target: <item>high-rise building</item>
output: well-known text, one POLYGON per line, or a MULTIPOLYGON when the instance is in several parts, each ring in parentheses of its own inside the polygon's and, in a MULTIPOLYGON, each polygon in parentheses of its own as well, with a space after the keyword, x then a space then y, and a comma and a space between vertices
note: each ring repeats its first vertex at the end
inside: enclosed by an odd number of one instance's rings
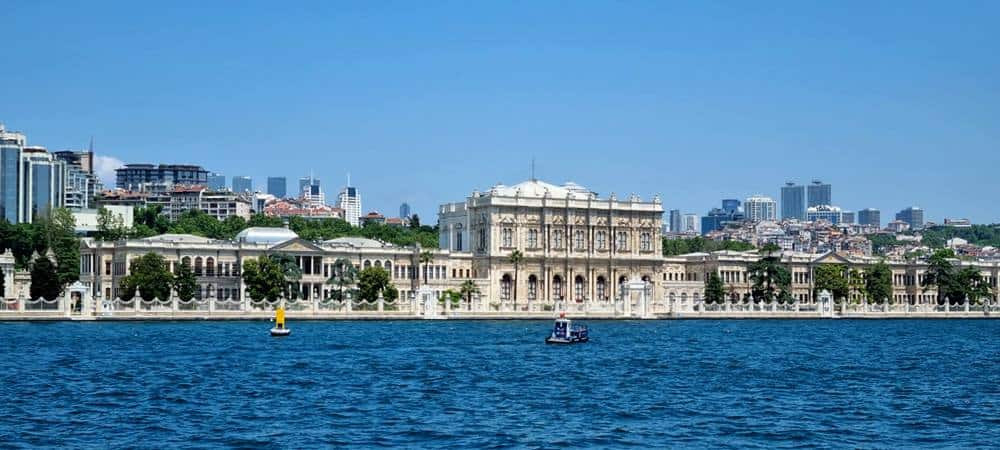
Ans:
POLYGON ((325 195, 321 187, 319 179, 313 179, 310 184, 305 187, 302 193, 303 200, 307 203, 314 206, 320 206, 325 205, 325 195))
POLYGON ((345 220, 353 226, 360 226, 360 218, 362 209, 361 202, 361 198, 360 194, 356 188, 349 185, 341 190, 338 198, 337 207, 344 211, 345 220))
POLYGON ((411 209, 409 204, 405 202, 400 205, 399 210, 399 217, 403 219, 408 219, 411 215, 411 209))
POLYGON ((722 210, 728 213, 732 214, 738 212, 740 209, 741 202, 737 199, 722 199, 722 210))
POLYGON ((817 221, 824 220, 834 225, 839 224, 843 222, 842 210, 838 207, 830 205, 820 205, 807 208, 807 221, 817 221))
POLYGON ((197 165, 187 165, 165 164, 156 165, 150 164, 127 164, 120 168, 116 169, 116 186, 121 189, 130 190, 144 190, 145 185, 159 185, 163 186, 182 185, 208 185, 208 171, 197 165))
POLYGON ((209 174, 207 179, 208 183, 207 184, 209 189, 213 191, 222 191, 227 188, 227 184, 225 175, 218 173, 213 172, 209 174))
POLYGON ((65 191, 64 206, 69 209, 74 210, 91 209, 95 208, 94 199, 103 189, 102 183, 97 175, 93 173, 93 151, 62 151, 54 152, 53 156, 64 163, 65 171, 65 191))
POLYGON ((855 220, 856 216, 854 211, 842 211, 841 216, 841 224, 855 224, 855 220))
POLYGON ((0 123, 0 217, 11 223, 19 223, 21 206, 20 185, 23 174, 23 168, 21 164, 21 154, 26 142, 26 136, 19 132, 7 131, 0 123))
POLYGON ((298 184, 298 188, 297 195, 302 196, 305 192, 307 187, 313 184, 314 178, 311 176, 300 177, 298 184))
POLYGON ((872 208, 867 208, 858 212, 858 223, 861 225, 881 227, 880 210, 872 208))
POLYGON ((902 210, 895 215, 896 220, 906 222, 912 230, 918 230, 924 228, 924 212, 921 208, 914 206, 902 210))
POLYGON ((33 222, 36 218, 47 216, 52 209, 64 206, 65 198, 65 162, 56 158, 43 147, 26 147, 22 150, 22 159, 23 173, 21 186, 22 206, 20 215, 23 222, 33 222))
POLYGON ((698 230, 699 216, 696 214, 685 214, 682 218, 682 232, 697 232, 698 230))
POLYGON ((286 197, 287 191, 287 181, 285 177, 267 177, 267 193, 277 198, 281 199, 286 197))
POLYGON ((755 195, 746 199, 744 203, 744 212, 748 220, 757 221, 776 221, 776 216, 777 202, 769 197, 761 195, 755 195))
POLYGON ((247 192, 252 193, 253 191, 252 182, 252 178, 248 176, 233 176, 232 181, 232 191, 238 194, 247 192))
POLYGON ((670 232, 678 233, 684 231, 681 227, 681 211, 676 209, 669 211, 669 221, 668 223, 670 232))
POLYGON ((807 189, 807 206, 811 207, 823 205, 832 205, 832 188, 830 184, 814 179, 807 189))
POLYGON ((805 195, 805 186, 797 185, 793 182, 788 182, 781 189, 781 219, 784 220, 788 219, 805 220, 806 216, 805 195))

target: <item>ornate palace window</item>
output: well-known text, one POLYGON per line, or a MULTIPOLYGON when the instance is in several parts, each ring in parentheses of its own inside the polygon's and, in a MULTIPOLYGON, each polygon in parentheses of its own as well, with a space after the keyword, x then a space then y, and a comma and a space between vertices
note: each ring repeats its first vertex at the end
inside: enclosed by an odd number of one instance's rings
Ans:
POLYGON ((529 300, 537 300, 537 291, 538 287, 537 278, 535 275, 530 275, 528 279, 527 294, 529 300))
POLYGON ((501 278, 500 293, 501 300, 509 300, 511 293, 511 288, 512 284, 510 275, 506 274, 501 278))
POLYGON ((578 230, 574 234, 574 246, 575 250, 580 251, 586 250, 585 249, 584 231, 578 230))
POLYGON ((529 229, 527 237, 527 244, 528 248, 534 249, 538 248, 538 229, 529 229))
POLYGON ((553 249, 563 249, 563 233, 561 230, 553 231, 553 249))
POLYGON ((583 277, 579 275, 575 277, 574 284, 574 296, 576 301, 582 301, 584 298, 584 281, 583 277))
POLYGON ((602 301, 606 299, 606 281, 603 276, 599 276, 596 281, 596 293, 597 299, 602 301))
POLYGON ((652 251, 651 233, 647 232, 640 233, 640 250, 646 252, 652 251))
POLYGON ((597 250, 606 250, 606 240, 607 236, 605 231, 597 231, 595 239, 596 243, 595 243, 597 250))
POLYGON ((486 248, 486 233, 485 229, 482 229, 478 230, 478 250, 483 252, 486 248))
POLYGON ((616 241, 615 246, 617 251, 623 251, 628 249, 628 232, 618 232, 616 235, 616 241))
POLYGON ((562 281, 561 276, 557 275, 553 278, 552 287, 552 291, 554 300, 562 300, 562 281))
POLYGON ((456 251, 462 251, 463 242, 462 241, 462 233, 460 230, 456 235, 456 242, 455 247, 456 251))
POLYGON ((502 246, 508 248, 512 247, 512 228, 503 228, 501 233, 502 237, 502 246))

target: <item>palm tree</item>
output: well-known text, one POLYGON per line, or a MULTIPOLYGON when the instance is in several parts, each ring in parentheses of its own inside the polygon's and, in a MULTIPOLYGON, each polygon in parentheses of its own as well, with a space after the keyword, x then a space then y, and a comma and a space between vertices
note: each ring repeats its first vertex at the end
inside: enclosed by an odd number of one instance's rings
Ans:
POLYGON ((424 284, 427 284, 428 273, 427 266, 430 263, 434 261, 433 253, 427 250, 423 250, 419 255, 419 261, 423 266, 423 270, 424 284))
POLYGON ((524 258, 523 253, 519 250, 516 249, 511 252, 509 259, 510 263, 514 265, 513 295, 513 302, 514 310, 517 311, 517 285, 519 266, 523 259, 524 258))
MULTIPOLYGON (((273 254, 268 257, 280 266, 285 276, 286 282, 289 284, 296 282, 302 278, 302 270, 291 255, 283 254, 273 254)), ((286 287, 286 297, 297 299, 300 292, 297 288, 293 294, 294 295, 288 295, 288 290, 286 287)))
POLYGON ((327 283, 338 287, 335 293, 335 299, 342 302, 345 298, 345 288, 349 294, 354 291, 353 287, 357 281, 357 268, 345 258, 338 258, 333 265, 331 276, 327 281, 327 283))
POLYGON ((472 296, 480 292, 480 291, 476 285, 472 280, 465 280, 460 286, 459 291, 461 294, 467 301, 471 307, 472 296))

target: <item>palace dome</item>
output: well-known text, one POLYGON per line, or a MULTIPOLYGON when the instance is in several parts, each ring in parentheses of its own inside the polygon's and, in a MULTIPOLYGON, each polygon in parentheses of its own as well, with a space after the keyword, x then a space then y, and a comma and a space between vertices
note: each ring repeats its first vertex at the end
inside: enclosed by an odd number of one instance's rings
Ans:
POLYGON ((297 238, 299 237, 296 233, 289 229, 281 227, 250 227, 242 231, 235 236, 237 241, 252 243, 275 244, 297 238))
POLYGON ((585 188, 572 182, 567 183, 563 186, 558 186, 538 180, 528 180, 512 186, 506 186, 502 184, 497 184, 490 189, 489 195, 500 197, 518 197, 537 198, 550 197, 548 198, 582 200, 593 199, 597 197, 594 194, 585 188))

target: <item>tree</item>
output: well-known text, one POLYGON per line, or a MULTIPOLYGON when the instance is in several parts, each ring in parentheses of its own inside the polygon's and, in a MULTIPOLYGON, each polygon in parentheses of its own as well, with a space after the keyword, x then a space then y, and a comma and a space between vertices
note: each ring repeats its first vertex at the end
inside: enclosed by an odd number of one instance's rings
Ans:
POLYGON ((470 305, 472 301, 472 296, 480 292, 480 291, 476 285, 472 280, 466 280, 459 286, 459 291, 470 305))
POLYGON ((359 297, 363 300, 370 302, 377 300, 380 293, 390 286, 389 273, 380 267, 369 267, 364 269, 360 272, 358 277, 359 297))
POLYGON ((892 275, 890 267, 883 261, 879 262, 871 266, 866 270, 864 278, 864 292, 869 301, 874 303, 881 304, 889 300, 892 295, 892 275))
POLYGON ((523 253, 519 250, 516 249, 511 252, 509 259, 510 263, 514 266, 513 295, 513 306, 516 311, 517 305, 517 284, 519 271, 519 267, 524 258, 523 253))
MULTIPOLYGON (((770 303, 776 300, 787 301, 791 300, 789 289, 791 282, 791 275, 787 268, 780 264, 780 259, 775 256, 766 256, 748 266, 748 270, 752 284, 751 290, 754 300, 770 303)), ((766 246, 760 250, 769 254, 774 251, 766 246)))
POLYGON ((302 276, 302 269, 294 258, 286 254, 273 254, 268 257, 277 264, 281 269, 286 281, 286 288, 283 295, 287 298, 297 299, 300 292, 297 288, 293 291, 289 290, 291 285, 298 282, 302 276))
POLYGON ((120 299, 126 302, 131 301, 135 296, 137 288, 132 278, 128 276, 119 279, 119 283, 118 285, 119 291, 119 295, 120 299))
POLYGON ((399 291, 395 286, 390 284, 383 289, 383 297, 385 301, 396 301, 399 297, 399 291))
POLYGON ((98 240, 114 242, 126 238, 129 230, 125 225, 122 216, 115 214, 103 207, 98 209, 97 220, 97 231, 95 236, 98 240))
POLYGON ((721 279, 717 272, 712 271, 705 281, 704 296, 706 303, 724 303, 726 294, 725 288, 721 279))
POLYGON ((56 208, 51 211, 50 215, 39 224, 46 239, 46 247, 51 249, 55 258, 57 277, 61 289, 67 285, 79 280, 80 268, 80 253, 79 249, 80 243, 75 232, 75 219, 70 211, 65 208, 56 208))
POLYGON ((425 250, 420 252, 419 257, 419 261, 423 268, 423 272, 424 284, 427 284, 428 272, 427 265, 433 262, 434 256, 432 252, 425 250))
POLYGON ((43 298, 46 300, 53 300, 59 297, 62 291, 62 287, 59 283, 55 267, 50 259, 41 255, 33 263, 31 269, 31 276, 30 297, 33 299, 43 298))
POLYGON ((198 289, 196 277, 189 264, 177 264, 174 272, 172 283, 173 287, 176 292, 179 299, 186 302, 194 298, 198 289))
POLYGON ((773 256, 773 253, 779 252, 781 251, 781 247, 774 243, 768 243, 760 248, 760 253, 769 256, 773 256))
POLYGON ((418 229, 421 227, 420 220, 419 216, 417 214, 413 214, 410 218, 410 222, 409 226, 414 229, 418 229))
POLYGON ((245 263, 242 276, 247 287, 249 297, 256 301, 266 300, 271 303, 277 302, 287 294, 287 283, 284 270, 280 264, 268 256, 262 256, 256 259, 251 259, 245 263))
POLYGON ((980 304, 985 299, 989 299, 991 295, 990 288, 977 268, 973 267, 964 267, 955 275, 955 289, 958 291, 956 297, 963 299, 967 299, 971 304, 980 304))
POLYGON ((173 277, 168 268, 165 260, 161 255, 154 253, 148 253, 133 261, 130 266, 130 274, 125 278, 130 278, 130 283, 138 289, 140 297, 144 300, 149 301, 156 299, 163 301, 170 298, 173 281, 173 277))
POLYGON ((842 300, 846 298, 850 295, 850 286, 846 274, 846 267, 840 264, 821 264, 815 268, 814 273, 815 281, 814 286, 814 297, 818 296, 818 293, 824 290, 829 291, 835 300, 842 300))
POLYGON ((353 287, 357 281, 357 268, 345 258, 338 258, 333 264, 331 276, 326 282, 337 287, 333 294, 334 300, 342 301, 346 299, 345 294, 353 294, 357 291, 353 287))
POLYGON ((851 268, 848 273, 849 297, 853 296, 856 298, 864 294, 865 282, 863 272, 856 268, 851 268))
POLYGON ((441 293, 439 300, 440 305, 446 302, 450 302, 452 307, 457 307, 460 305, 462 298, 462 294, 458 291, 447 289, 441 293))
POLYGON ((921 284, 924 292, 936 287, 937 291, 937 303, 942 304, 949 300, 953 303, 960 303, 963 297, 956 288, 955 270, 950 260, 955 257, 954 252, 949 249, 942 249, 934 252, 928 260, 928 267, 924 274, 923 280, 921 284))
POLYGON ((19 223, 12 226, 10 230, 8 245, 15 259, 15 268, 20 269, 25 269, 29 267, 34 249, 32 236, 33 236, 32 225, 27 223, 19 223))

